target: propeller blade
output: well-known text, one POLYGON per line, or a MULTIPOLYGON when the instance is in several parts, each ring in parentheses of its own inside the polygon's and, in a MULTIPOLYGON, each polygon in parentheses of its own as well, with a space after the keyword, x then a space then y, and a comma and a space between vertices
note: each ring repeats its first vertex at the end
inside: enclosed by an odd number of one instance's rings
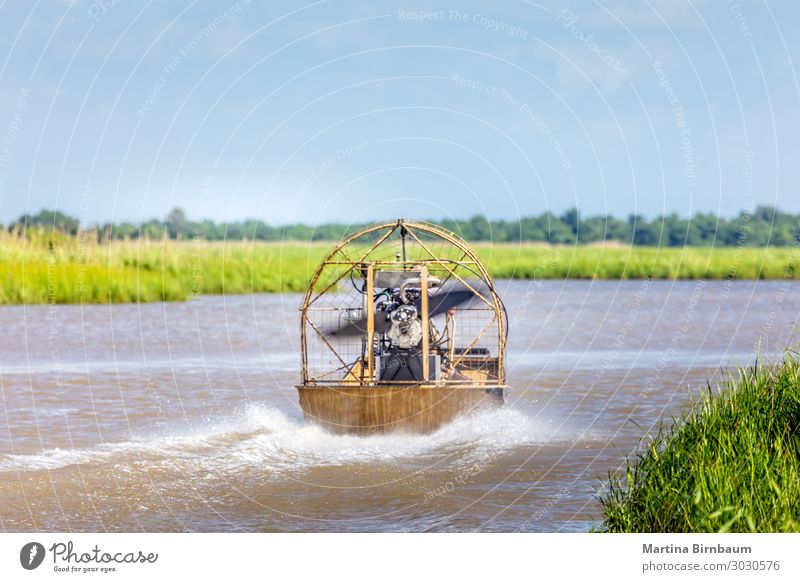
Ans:
MULTIPOLYGON (((348 321, 339 327, 325 332, 325 335, 330 336, 344 337, 363 336, 367 336, 367 326, 368 320, 366 316, 355 320, 348 321)), ((374 322, 375 334, 381 334, 388 330, 390 326, 390 322, 387 318, 385 312, 376 312, 374 322)))
MULTIPOLYGON (((476 293, 462 283, 452 281, 441 286, 428 296, 428 303, 429 317, 431 318, 444 313, 451 309, 467 303, 476 298, 476 293)), ((325 336, 346 337, 367 336, 367 316, 354 320, 343 321, 341 325, 324 331, 325 336)), ((391 326, 391 322, 385 312, 376 310, 374 321, 375 334, 381 334, 388 331, 391 326)), ((486 285, 478 281, 470 281, 470 285, 483 295, 486 285)), ((413 304, 421 314, 421 299, 417 299, 413 304)))
MULTIPOLYGON (((462 283, 454 283, 449 285, 444 285, 435 292, 429 295, 428 300, 428 316, 431 318, 444 313, 450 309, 466 303, 476 297, 476 294, 462 283)), ((417 309, 421 311, 421 299, 415 302, 417 309)), ((474 288, 479 289, 476 284, 470 283, 474 288)))

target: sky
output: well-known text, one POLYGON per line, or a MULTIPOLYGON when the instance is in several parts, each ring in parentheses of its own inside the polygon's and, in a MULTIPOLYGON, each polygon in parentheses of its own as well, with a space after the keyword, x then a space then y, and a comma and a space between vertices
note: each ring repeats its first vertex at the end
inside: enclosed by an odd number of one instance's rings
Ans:
POLYGON ((257 218, 270 224, 356 222, 397 218, 467 218, 480 213, 492 219, 509 219, 578 207, 583 215, 647 216, 711 212, 729 217, 763 204, 800 212, 800 84, 797 75, 800 41, 792 29, 800 20, 800 3, 716 0, 448 2, 229 1, 0 0, 0 224, 43 208, 58 209, 89 223, 149 220, 181 206, 190 218, 221 221, 257 218))

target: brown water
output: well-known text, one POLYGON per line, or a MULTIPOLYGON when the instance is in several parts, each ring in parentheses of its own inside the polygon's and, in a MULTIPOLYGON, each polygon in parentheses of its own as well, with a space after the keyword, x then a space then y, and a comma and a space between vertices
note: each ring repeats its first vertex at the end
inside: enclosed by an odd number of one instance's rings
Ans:
POLYGON ((510 319, 509 382, 514 389, 504 410, 460 419, 432 435, 334 436, 303 422, 293 385, 298 379, 298 295, 203 297, 187 304, 1 307, 0 386, 0 526, 1 530, 93 531, 586 531, 602 520, 596 493, 610 470, 616 470, 645 434, 654 432, 660 419, 680 412, 691 394, 719 376, 721 368, 753 362, 756 354, 773 355, 794 337, 800 311, 800 284, 787 282, 549 282, 500 282, 510 319))

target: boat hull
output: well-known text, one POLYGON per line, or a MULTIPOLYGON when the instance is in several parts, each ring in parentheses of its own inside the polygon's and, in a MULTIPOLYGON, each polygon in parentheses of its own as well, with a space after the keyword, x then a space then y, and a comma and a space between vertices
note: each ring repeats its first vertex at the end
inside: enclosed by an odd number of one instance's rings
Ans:
POLYGON ((306 420, 320 425, 332 432, 343 434, 370 434, 397 431, 426 433, 434 431, 460 415, 481 409, 501 406, 504 401, 505 386, 437 386, 411 385, 406 386, 378 384, 374 386, 298 386, 300 404, 306 420))

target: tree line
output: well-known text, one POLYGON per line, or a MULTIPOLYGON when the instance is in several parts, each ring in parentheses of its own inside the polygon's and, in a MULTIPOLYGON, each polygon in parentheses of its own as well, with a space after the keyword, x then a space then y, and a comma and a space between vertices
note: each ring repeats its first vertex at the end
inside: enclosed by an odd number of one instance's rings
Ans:
MULTIPOLYGON (((469 241, 519 242, 544 242, 554 244, 567 244, 615 241, 625 244, 652 246, 789 246, 800 242, 800 214, 792 214, 767 206, 760 206, 751 212, 740 212, 736 217, 724 218, 708 213, 698 213, 691 217, 682 217, 674 213, 649 219, 634 214, 623 220, 612 216, 594 216, 585 218, 574 208, 558 216, 549 212, 516 220, 489 220, 481 215, 465 220, 431 221, 457 233, 469 241)), ((137 224, 126 222, 82 226, 79 220, 60 211, 44 210, 35 215, 25 214, 5 228, 10 232, 22 235, 30 227, 52 229, 71 235, 90 232, 101 241, 149 238, 224 240, 228 239, 270 241, 290 240, 301 241, 335 241, 367 224, 334 223, 312 226, 301 224, 275 226, 253 219, 236 222, 217 223, 210 220, 194 221, 189 219, 181 208, 175 208, 163 219, 154 219, 137 224)))

